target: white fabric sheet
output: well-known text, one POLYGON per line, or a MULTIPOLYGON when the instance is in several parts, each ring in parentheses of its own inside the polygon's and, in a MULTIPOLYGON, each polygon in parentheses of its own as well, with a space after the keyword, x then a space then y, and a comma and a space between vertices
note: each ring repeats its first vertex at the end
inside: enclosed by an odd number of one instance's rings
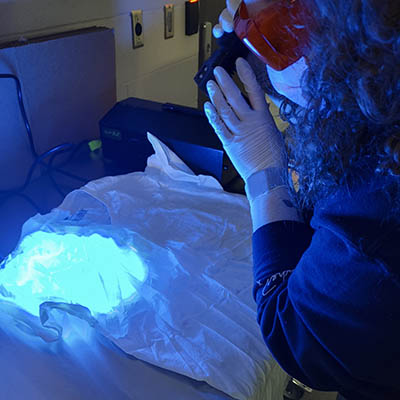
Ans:
MULTIPOLYGON (((99 319, 97 329, 125 352, 152 364, 206 383, 236 399, 271 399, 271 386, 267 384, 273 369, 280 371, 263 342, 256 320, 255 304, 252 298, 251 222, 247 200, 244 196, 225 193, 217 181, 211 177, 195 176, 181 160, 153 136, 148 134, 157 154, 149 158, 146 172, 106 178, 94 182, 68 196, 60 207, 44 219, 52 221, 68 218, 90 217, 92 222, 126 228, 168 253, 169 262, 173 260, 175 264, 149 265, 152 274, 161 276, 167 284, 144 285, 139 294, 148 305, 145 313, 137 313, 132 307, 125 319, 125 330, 121 333, 99 319)), ((23 236, 30 234, 44 223, 43 216, 27 222, 23 231, 23 236)), ((64 333, 72 330, 71 320, 57 310, 54 318, 64 329, 64 333)))
MULTIPOLYGON (((183 376, 151 365, 126 355, 94 330, 78 320, 72 323, 66 340, 48 344, 39 338, 17 333, 12 318, 0 312, 0 368, 1 372, 0 387, 0 399, 15 400, 27 399, 32 400, 159 400, 232 400, 232 398, 212 388, 204 382, 199 382, 183 376)), ((286 382, 285 376, 281 369, 273 368, 268 378, 265 400, 282 400, 282 392, 286 382)))

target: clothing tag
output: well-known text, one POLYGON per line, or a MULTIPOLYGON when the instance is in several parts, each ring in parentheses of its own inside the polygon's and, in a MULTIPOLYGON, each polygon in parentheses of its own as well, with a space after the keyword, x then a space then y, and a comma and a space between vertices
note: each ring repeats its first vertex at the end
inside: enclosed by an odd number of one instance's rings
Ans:
POLYGON ((65 218, 65 220, 69 221, 78 222, 80 221, 87 215, 88 211, 83 209, 77 212, 69 217, 65 218))

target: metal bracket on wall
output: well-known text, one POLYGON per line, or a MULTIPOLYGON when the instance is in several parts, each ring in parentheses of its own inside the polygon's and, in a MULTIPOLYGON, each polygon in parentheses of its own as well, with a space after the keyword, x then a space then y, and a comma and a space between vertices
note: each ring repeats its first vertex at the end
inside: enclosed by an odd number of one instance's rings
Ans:
POLYGON ((212 53, 212 23, 210 22, 205 22, 200 25, 200 47, 199 62, 199 66, 203 65, 204 64, 206 60, 210 58, 212 53))

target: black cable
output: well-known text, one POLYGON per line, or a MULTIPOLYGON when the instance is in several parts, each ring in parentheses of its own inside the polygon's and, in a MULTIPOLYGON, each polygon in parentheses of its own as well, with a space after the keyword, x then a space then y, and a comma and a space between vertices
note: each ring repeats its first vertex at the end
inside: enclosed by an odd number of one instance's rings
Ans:
POLYGON ((38 213, 43 214, 44 214, 44 210, 40 207, 38 206, 36 202, 35 202, 28 196, 21 193, 19 193, 15 195, 19 197, 20 197, 29 203, 38 213))
POLYGON ((54 171, 71 178, 78 181, 85 183, 85 184, 89 182, 88 179, 86 179, 62 170, 56 167, 52 167, 52 171, 54 171))
MULTIPOLYGON (((84 178, 80 177, 76 175, 63 170, 61 168, 71 162, 76 154, 81 148, 81 147, 85 145, 89 145, 89 143, 93 140, 85 140, 76 145, 72 145, 76 148, 70 150, 72 150, 72 151, 69 157, 62 164, 57 167, 56 167, 52 165, 52 170, 78 181, 85 183, 85 184, 88 183, 88 180, 84 178)), ((59 153, 61 154, 65 151, 63 151, 59 153)))
MULTIPOLYGON (((16 196, 20 197, 29 203, 38 213, 43 214, 44 214, 44 210, 39 207, 30 197, 24 194, 20 193, 13 193, 0 199, 0 204, 4 203, 12 197, 16 196)), ((0 255, 1 257, 1 253, 0 255)))
POLYGON ((34 172, 38 165, 45 159, 54 153, 55 153, 61 150, 62 148, 67 147, 74 146, 70 144, 63 144, 58 146, 57 146, 43 154, 43 155, 37 157, 30 169, 28 173, 27 177, 23 185, 19 187, 12 189, 4 191, 5 190, 0 190, 0 195, 14 194, 19 193, 23 191, 27 188, 31 181, 34 172))
MULTIPOLYGON (((53 155, 47 165, 48 169, 48 174, 51 181, 55 189, 60 195, 63 199, 68 194, 64 193, 56 181, 53 175, 53 172, 57 172, 64 175, 76 180, 80 181, 86 184, 88 183, 88 180, 62 170, 62 169, 53 166, 54 161, 56 157, 70 150, 60 150, 58 153, 53 155)), ((87 144, 91 141, 86 140, 75 146, 68 158, 61 166, 66 165, 70 162, 83 145, 87 144)))
POLYGON ((89 143, 93 140, 85 140, 73 146, 75 146, 70 155, 59 167, 60 168, 70 163, 73 159, 78 151, 85 145, 89 145, 89 143))
POLYGON ((27 116, 25 108, 23 99, 22 92, 21 84, 17 76, 16 76, 12 74, 0 74, 0 78, 7 79, 12 79, 15 81, 17 88, 17 92, 19 105, 22 117, 24 121, 25 127, 27 131, 30 145, 31 151, 35 158, 39 156, 36 150, 33 139, 31 128, 27 116))
POLYGON ((82 145, 91 142, 86 140, 77 145, 66 143, 53 148, 41 155, 37 153, 34 142, 31 127, 26 112, 22 94, 22 88, 18 77, 12 74, 0 74, 0 78, 13 79, 16 83, 18 99, 20 110, 28 136, 31 151, 35 160, 30 169, 24 184, 20 187, 14 189, 3 191, 5 190, 0 191, 0 195, 6 196, 11 195, 16 195, 25 190, 32 180, 33 174, 36 168, 39 164, 44 165, 47 169, 53 184, 57 191, 65 198, 64 194, 60 189, 51 173, 55 171, 76 180, 87 183, 88 180, 62 170, 59 168, 52 165, 56 156, 65 152, 64 148, 69 147, 69 151, 73 150, 71 155, 63 165, 65 165, 70 162, 82 145), (53 155, 50 164, 45 163, 44 160, 51 155, 53 155))
POLYGON ((61 151, 56 154, 52 155, 52 156, 48 164, 48 171, 49 177, 53 184, 56 190, 61 196, 63 199, 66 195, 61 189, 55 180, 52 174, 54 167, 53 168, 53 163, 56 157, 66 151, 61 151))

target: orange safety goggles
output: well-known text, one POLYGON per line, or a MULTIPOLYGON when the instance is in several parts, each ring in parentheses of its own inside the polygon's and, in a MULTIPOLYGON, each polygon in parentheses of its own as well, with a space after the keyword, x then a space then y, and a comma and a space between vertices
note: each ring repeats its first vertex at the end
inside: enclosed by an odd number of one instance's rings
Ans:
POLYGON ((304 7, 301 0, 272 0, 269 4, 257 14, 254 18, 250 16, 246 5, 243 0, 238 9, 234 18, 234 29, 236 34, 249 49, 261 60, 275 70, 281 71, 298 61, 301 57, 306 56, 309 52, 309 42, 310 16, 304 7))

